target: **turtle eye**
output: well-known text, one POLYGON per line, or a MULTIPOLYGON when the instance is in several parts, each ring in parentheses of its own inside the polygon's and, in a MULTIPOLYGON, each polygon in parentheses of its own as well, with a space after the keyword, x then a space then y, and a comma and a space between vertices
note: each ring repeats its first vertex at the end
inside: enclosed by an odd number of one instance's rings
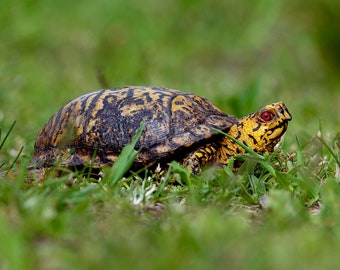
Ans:
POLYGON ((269 111, 263 111, 265 112, 261 113, 261 116, 260 116, 263 121, 267 122, 271 120, 272 120, 273 116, 269 111))

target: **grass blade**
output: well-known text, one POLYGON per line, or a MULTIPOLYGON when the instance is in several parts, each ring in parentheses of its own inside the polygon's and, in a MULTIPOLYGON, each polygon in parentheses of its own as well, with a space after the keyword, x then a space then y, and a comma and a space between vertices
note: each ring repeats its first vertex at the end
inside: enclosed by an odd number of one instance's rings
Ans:
POLYGON ((318 140, 324 145, 328 152, 329 152, 336 162, 339 167, 340 165, 340 159, 338 158, 336 153, 334 152, 336 151, 333 151, 332 147, 328 145, 325 141, 322 136, 317 136, 318 140))
POLYGON ((15 158, 9 167, 6 174, 7 175, 14 166, 14 165, 18 159, 22 152, 24 148, 23 146, 22 146, 15 158))
MULTIPOLYGON (((9 135, 14 127, 16 123, 16 122, 15 120, 6 134, 0 145, 0 150, 1 150, 9 135)), ((1 138, 1 129, 0 131, 0 140, 1 138)))
POLYGON ((135 150, 135 146, 141 135, 144 129, 145 124, 145 120, 143 120, 139 128, 133 138, 130 144, 126 145, 115 162, 110 171, 109 177, 107 178, 110 186, 114 186, 125 174, 129 169, 133 163, 135 158, 139 152, 141 150, 135 150))
POLYGON ((232 141, 236 143, 243 148, 250 154, 254 157, 256 158, 257 162, 258 162, 269 172, 275 177, 277 176, 276 171, 272 166, 267 160, 264 156, 261 155, 256 152, 251 148, 243 143, 239 141, 230 135, 219 130, 214 128, 211 128, 214 130, 220 133, 228 138, 232 141))
POLYGON ((256 152, 251 148, 245 144, 236 139, 230 135, 222 131, 215 128, 210 128, 220 133, 225 136, 232 141, 236 143, 243 148, 249 153, 261 159, 264 159, 264 157, 256 152))

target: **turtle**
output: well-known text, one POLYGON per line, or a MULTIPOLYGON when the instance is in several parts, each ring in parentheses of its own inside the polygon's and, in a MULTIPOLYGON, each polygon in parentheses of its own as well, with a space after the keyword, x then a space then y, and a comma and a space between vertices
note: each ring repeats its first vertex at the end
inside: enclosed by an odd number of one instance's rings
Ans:
POLYGON ((130 142, 144 120, 144 128, 135 146, 139 151, 130 169, 135 170, 158 165, 165 167, 172 161, 176 161, 195 174, 199 174, 204 167, 210 164, 225 165, 229 163, 230 158, 245 152, 245 149, 222 133, 226 133, 259 153, 272 152, 286 130, 289 122, 292 118, 284 102, 278 102, 267 105, 255 112, 241 118, 226 114, 206 98, 193 94, 173 89, 157 87, 137 86, 127 86, 129 87, 105 89, 85 94, 70 101, 52 116, 39 133, 34 146, 34 153, 28 168, 29 174, 41 180, 45 179, 47 173, 53 166, 57 165, 61 168, 96 168, 100 170, 104 167, 113 165, 124 147, 130 142))

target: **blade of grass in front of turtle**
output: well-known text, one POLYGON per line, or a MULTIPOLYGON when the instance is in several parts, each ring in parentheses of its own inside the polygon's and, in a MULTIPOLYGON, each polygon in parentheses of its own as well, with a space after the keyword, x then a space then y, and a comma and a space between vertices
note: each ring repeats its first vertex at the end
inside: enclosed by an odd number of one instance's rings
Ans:
POLYGON ((211 129, 225 136, 242 147, 243 148, 249 153, 261 159, 264 159, 263 156, 262 156, 257 153, 251 148, 245 144, 236 139, 230 135, 218 129, 212 127, 211 129))
POLYGON ((114 186, 124 175, 129 169, 133 163, 135 158, 139 152, 140 148, 137 152, 134 148, 142 133, 144 129, 145 124, 145 120, 143 120, 139 128, 132 139, 131 143, 125 146, 122 150, 119 156, 113 165, 110 171, 109 177, 107 178, 109 182, 107 183, 111 186, 114 186))
POLYGON ((173 162, 169 163, 169 167, 172 173, 176 173, 180 175, 180 179, 176 180, 182 185, 184 184, 180 181, 183 180, 184 180, 186 186, 191 187, 191 172, 186 168, 182 166, 177 162, 175 161, 171 161, 173 162))
POLYGON ((269 164, 265 157, 261 155, 256 152, 251 148, 245 144, 236 139, 230 135, 224 132, 214 128, 211 128, 214 130, 220 133, 228 138, 239 145, 247 151, 248 153, 257 158, 259 163, 270 173, 275 177, 276 177, 276 171, 271 164, 269 164))

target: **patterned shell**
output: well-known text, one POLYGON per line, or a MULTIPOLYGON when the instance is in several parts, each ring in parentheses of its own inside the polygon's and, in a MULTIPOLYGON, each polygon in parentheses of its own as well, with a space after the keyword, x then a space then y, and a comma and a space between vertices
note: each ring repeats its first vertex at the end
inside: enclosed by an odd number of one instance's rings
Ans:
POLYGON ((38 135, 30 168, 37 168, 48 167, 58 163, 63 166, 75 166, 89 164, 92 160, 94 168, 113 164, 124 146, 129 143, 143 120, 146 119, 145 128, 137 144, 136 149, 143 147, 135 162, 141 166, 147 165, 163 158, 172 158, 177 155, 181 155, 182 151, 195 146, 218 134, 211 127, 227 132, 238 120, 236 117, 226 115, 205 98, 171 89, 151 87, 127 87, 123 88, 102 90, 83 95, 69 102, 56 113, 47 123, 38 135))

